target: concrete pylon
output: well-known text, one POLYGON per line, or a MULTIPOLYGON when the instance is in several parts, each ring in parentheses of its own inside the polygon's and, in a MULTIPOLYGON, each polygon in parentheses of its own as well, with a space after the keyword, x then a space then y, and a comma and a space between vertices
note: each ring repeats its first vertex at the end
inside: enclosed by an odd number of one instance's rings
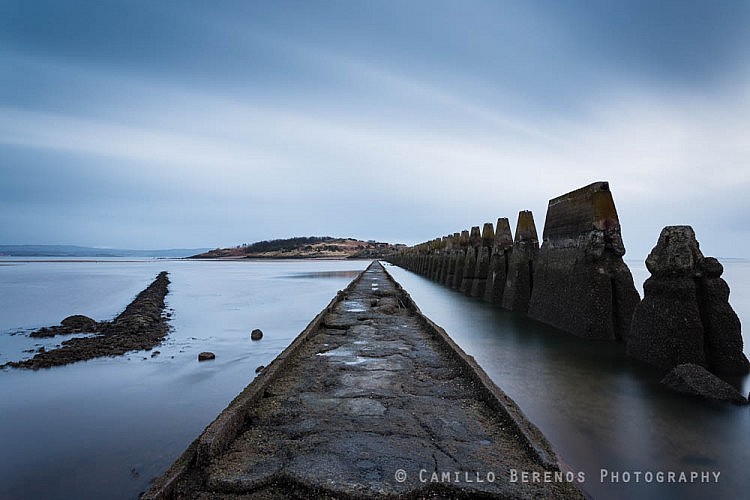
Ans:
POLYGON ((460 235, 459 242, 459 249, 455 263, 455 270, 454 279, 451 285, 452 288, 459 289, 463 280, 464 268, 467 251, 469 247, 469 230, 463 230, 460 235))
POLYGON ((518 312, 526 313, 534 284, 534 264, 539 248, 538 238, 533 216, 531 211, 520 211, 518 217, 513 248, 508 267, 508 274, 504 290, 502 306, 506 309, 518 312))
POLYGON ((640 299, 630 271, 622 258, 625 253, 619 220, 608 182, 597 182, 549 200, 541 248, 534 264, 534 285, 528 311, 528 316, 578 336, 591 339, 624 339, 628 334, 634 310, 640 299))
POLYGON ((496 226, 495 235, 490 260, 490 264, 484 298, 485 301, 501 305, 513 246, 513 239, 508 218, 498 218, 496 226))
POLYGON ((464 265, 463 277, 459 290, 469 296, 475 279, 475 273, 478 253, 481 242, 481 235, 479 226, 473 226, 471 229, 469 239, 469 245, 467 249, 464 265))
POLYGON ((651 274, 644 284, 644 299, 636 308, 627 342, 627 354, 665 370, 686 362, 704 366, 716 374, 737 376, 747 374, 750 366, 744 354, 740 320, 729 304, 729 287, 721 277, 723 267, 716 258, 703 256, 691 226, 668 226, 662 230, 657 244, 647 258, 646 265, 651 274))
POLYGON ((481 245, 478 253, 476 266, 474 274, 474 280, 470 292, 471 297, 483 297, 485 292, 487 277, 489 272, 490 258, 495 235, 492 223, 484 223, 481 238, 481 245))

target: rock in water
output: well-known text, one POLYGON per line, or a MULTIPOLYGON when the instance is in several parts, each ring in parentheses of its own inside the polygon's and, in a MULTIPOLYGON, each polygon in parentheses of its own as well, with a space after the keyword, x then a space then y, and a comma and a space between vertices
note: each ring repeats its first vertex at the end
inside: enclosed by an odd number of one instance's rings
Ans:
POLYGON ((627 345, 628 355, 667 370, 684 363, 690 363, 706 367, 715 373, 730 374, 743 374, 748 372, 748 361, 742 352, 743 346, 739 320, 728 302, 729 288, 720 276, 723 269, 715 258, 705 258, 701 252, 693 230, 690 226, 668 226, 663 229, 656 246, 648 256, 646 265, 652 276, 644 283, 645 298, 636 308, 627 345))
POLYGON ((216 355, 212 352, 200 352, 198 356, 198 362, 202 361, 211 360, 215 359, 216 355))
POLYGON ((534 263, 539 249, 538 238, 532 212, 528 211, 520 211, 518 217, 513 247, 509 261, 502 305, 505 309, 523 313, 527 312, 533 287, 534 263))
POLYGON ((733 387, 724 381, 720 379, 702 367, 697 365, 688 363, 679 365, 674 368, 662 379, 661 383, 669 388, 678 392, 696 395, 711 399, 730 402, 737 404, 748 404, 748 400, 733 387))
POLYGON ((253 329, 251 333, 251 340, 256 341, 262 339, 263 335, 263 332, 259 329, 253 329))
POLYGON ((617 211, 607 182, 598 182, 550 200, 545 221, 542 245, 534 262, 533 288, 529 305, 528 316, 584 338, 595 339, 624 339, 628 335, 634 310, 640 299, 633 282, 632 274, 622 258, 625 253, 617 211))
POLYGON ((83 315, 71 315, 61 321, 62 326, 70 328, 76 332, 84 332, 95 331, 97 328, 98 322, 91 318, 83 315))

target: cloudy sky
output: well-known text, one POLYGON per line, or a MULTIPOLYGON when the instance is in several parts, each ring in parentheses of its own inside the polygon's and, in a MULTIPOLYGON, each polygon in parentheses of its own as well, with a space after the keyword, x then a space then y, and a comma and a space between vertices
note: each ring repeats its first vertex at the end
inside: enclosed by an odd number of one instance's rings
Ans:
POLYGON ((692 224, 707 255, 750 257, 750 2, 671 1, 291 1, 253 2, 0 0, 0 243, 67 244, 128 248, 215 247, 297 235, 329 235, 414 243, 508 216, 513 226, 519 209, 532 209, 541 234, 548 199, 598 180, 610 180, 630 257, 643 258, 666 224, 692 224))

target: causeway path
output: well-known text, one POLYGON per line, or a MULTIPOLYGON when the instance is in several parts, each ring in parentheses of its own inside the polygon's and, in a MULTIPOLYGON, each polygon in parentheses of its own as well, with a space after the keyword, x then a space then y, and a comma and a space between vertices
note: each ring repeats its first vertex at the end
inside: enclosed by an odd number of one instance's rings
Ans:
POLYGON ((310 324, 287 350, 255 379, 152 487, 143 498, 370 498, 374 497, 527 498, 582 498, 581 493, 564 478, 550 445, 507 396, 489 380, 481 369, 447 337, 444 331, 422 315, 405 292, 394 281, 378 262, 374 262, 310 324))

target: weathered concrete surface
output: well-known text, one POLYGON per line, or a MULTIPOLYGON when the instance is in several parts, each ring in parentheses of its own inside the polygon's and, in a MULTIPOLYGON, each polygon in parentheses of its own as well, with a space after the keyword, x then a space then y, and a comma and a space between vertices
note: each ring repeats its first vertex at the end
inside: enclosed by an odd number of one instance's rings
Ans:
POLYGON ((295 340, 222 414, 143 498, 278 498, 299 497, 334 498, 415 497, 582 498, 570 483, 510 483, 510 469, 542 473, 557 470, 557 458, 537 429, 525 419, 519 409, 444 332, 421 314, 407 294, 397 286, 378 263, 374 263, 295 340), (447 472, 454 478, 437 484, 429 481, 434 472, 447 472), (485 481, 475 480, 477 471, 485 481), (495 481, 486 480, 491 471, 495 481))
POLYGON ((1 366, 36 369, 53 367, 100 357, 121 355, 134 350, 148 350, 159 344, 166 336, 169 330, 167 319, 163 314, 169 281, 167 273, 163 270, 147 288, 140 292, 121 314, 111 321, 91 322, 90 318, 73 316, 65 319, 63 325, 44 328, 36 336, 49 336, 76 332, 97 333, 90 337, 78 337, 63 341, 61 347, 40 352, 30 359, 17 362, 9 362, 1 366))
POLYGON ((485 223, 482 230, 481 243, 478 253, 476 266, 474 274, 475 277, 469 294, 473 297, 484 297, 489 272, 490 258, 495 237, 494 230, 492 223, 485 223))
POLYGON ((511 253, 513 245, 513 237, 511 233, 510 225, 507 218, 498 218, 495 233, 495 238, 493 244, 484 299, 485 301, 496 304, 502 304, 503 297, 511 253))
POLYGON ((748 361, 744 354, 739 320, 728 302, 729 288, 720 276, 724 269, 716 259, 703 256, 691 226, 668 226, 663 229, 656 245, 645 262, 652 276, 644 283, 644 299, 636 308, 627 345, 627 353, 631 356, 668 371, 679 364, 690 363, 705 367, 714 373, 740 375, 748 372, 748 361))
POLYGON ((701 315, 704 328, 705 341, 704 346, 709 369, 720 375, 743 375, 750 371, 750 364, 743 351, 743 340, 741 332, 741 324, 739 318, 729 303, 730 290, 726 281, 721 278, 723 267, 718 260, 712 257, 707 257, 697 263, 700 276, 698 284, 701 315))
POLYGON ((618 216, 608 183, 598 182, 550 200, 546 217, 542 244, 534 263, 534 284, 528 311, 530 317, 584 338, 593 339, 625 339, 629 333, 632 316, 640 298, 633 281, 632 274, 622 258, 625 253, 618 216))
POLYGON ((469 296, 476 278, 475 274, 479 249, 481 244, 481 236, 479 226, 473 226, 470 231, 469 242, 464 263, 463 278, 460 287, 459 286, 460 291, 469 296))
POLYGON ((528 211, 520 211, 518 217, 513 247, 508 266, 508 271, 506 279, 502 305, 506 309, 523 313, 527 312, 534 283, 535 262, 539 249, 538 237, 532 213, 528 211))
POLYGON ((661 383, 673 390, 679 392, 716 400, 729 402, 742 405, 748 404, 748 400, 736 389, 726 382, 720 379, 702 367, 694 364, 681 364, 672 369, 662 380, 661 383))
POLYGON ((459 250, 458 250, 455 262, 455 268, 453 282, 449 285, 455 289, 460 289, 463 282, 464 271, 467 252, 468 252, 470 239, 468 230, 464 230, 460 233, 459 242, 459 250))

